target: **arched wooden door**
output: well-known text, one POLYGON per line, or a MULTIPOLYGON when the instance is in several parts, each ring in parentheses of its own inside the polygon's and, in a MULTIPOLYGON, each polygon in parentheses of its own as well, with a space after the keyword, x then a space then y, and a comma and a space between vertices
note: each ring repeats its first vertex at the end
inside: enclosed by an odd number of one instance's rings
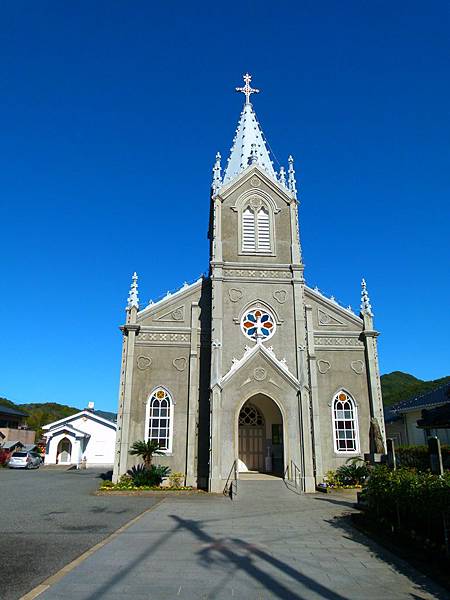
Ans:
POLYGON ((242 408, 239 415, 238 431, 239 433, 239 458, 245 465, 249 471, 264 471, 265 429, 265 424, 264 419, 260 411, 254 406, 247 403, 242 408))
POLYGON ((71 462, 72 442, 67 438, 63 438, 59 443, 57 449, 57 464, 66 464, 71 462))

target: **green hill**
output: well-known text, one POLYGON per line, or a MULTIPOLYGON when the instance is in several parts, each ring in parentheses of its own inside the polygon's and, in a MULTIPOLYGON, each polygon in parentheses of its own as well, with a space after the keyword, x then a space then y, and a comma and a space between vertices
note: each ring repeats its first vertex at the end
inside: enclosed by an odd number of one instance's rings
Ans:
POLYGON ((55 403, 34 403, 16 404, 4 398, 0 398, 0 405, 11 407, 24 412, 29 415, 27 419, 27 423, 29 427, 37 432, 36 439, 38 440, 42 434, 42 426, 54 421, 70 416, 80 410, 79 408, 71 407, 66 405, 55 403))
POLYGON ((425 393, 450 382, 450 375, 436 380, 425 381, 417 378, 409 374, 398 371, 393 372, 381 376, 381 384, 384 406, 390 406, 398 402, 425 394, 425 393))

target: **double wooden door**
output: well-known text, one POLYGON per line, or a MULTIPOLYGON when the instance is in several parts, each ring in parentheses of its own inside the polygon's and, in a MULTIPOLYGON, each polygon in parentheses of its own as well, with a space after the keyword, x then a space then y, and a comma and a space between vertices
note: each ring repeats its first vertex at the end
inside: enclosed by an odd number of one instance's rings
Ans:
POLYGON ((265 435, 264 426, 251 426, 239 425, 239 458, 246 466, 251 471, 264 471, 264 455, 265 435))

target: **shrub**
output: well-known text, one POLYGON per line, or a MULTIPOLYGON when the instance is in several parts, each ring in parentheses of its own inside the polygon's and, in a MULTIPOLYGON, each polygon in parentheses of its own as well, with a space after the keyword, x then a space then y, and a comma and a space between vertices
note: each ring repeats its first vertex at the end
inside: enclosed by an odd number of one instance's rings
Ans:
POLYGON ((0 467, 6 467, 11 454, 10 452, 2 449, 0 449, 0 467))
POLYGON ((147 487, 157 486, 161 485, 163 478, 168 476, 170 472, 170 468, 162 465, 152 465, 148 468, 143 464, 139 464, 139 465, 132 467, 127 473, 133 486, 140 487, 146 486, 147 487))
POLYGON ((169 475, 169 482, 171 487, 178 488, 183 486, 184 480, 184 473, 180 472, 174 472, 169 475))
MULTIPOLYGON (((408 467, 417 469, 421 471, 426 471, 430 470, 430 462, 428 448, 425 444, 420 446, 399 446, 395 449, 397 464, 400 467, 408 467)), ((450 446, 446 445, 442 445, 441 448, 442 458, 444 469, 450 470, 450 446)))
POLYGON ((336 478, 339 483, 344 486, 361 485, 367 478, 370 472, 368 466, 362 458, 358 457, 354 457, 346 461, 346 464, 340 466, 336 471, 336 478))

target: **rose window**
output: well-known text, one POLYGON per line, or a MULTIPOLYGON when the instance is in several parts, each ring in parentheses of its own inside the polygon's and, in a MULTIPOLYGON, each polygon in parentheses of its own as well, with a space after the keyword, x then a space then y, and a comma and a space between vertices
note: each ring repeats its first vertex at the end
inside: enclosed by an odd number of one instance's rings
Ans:
POLYGON ((268 312, 258 308, 246 312, 242 318, 241 325, 242 330, 246 336, 256 341, 258 340, 266 340, 273 336, 276 327, 274 317, 268 312))

